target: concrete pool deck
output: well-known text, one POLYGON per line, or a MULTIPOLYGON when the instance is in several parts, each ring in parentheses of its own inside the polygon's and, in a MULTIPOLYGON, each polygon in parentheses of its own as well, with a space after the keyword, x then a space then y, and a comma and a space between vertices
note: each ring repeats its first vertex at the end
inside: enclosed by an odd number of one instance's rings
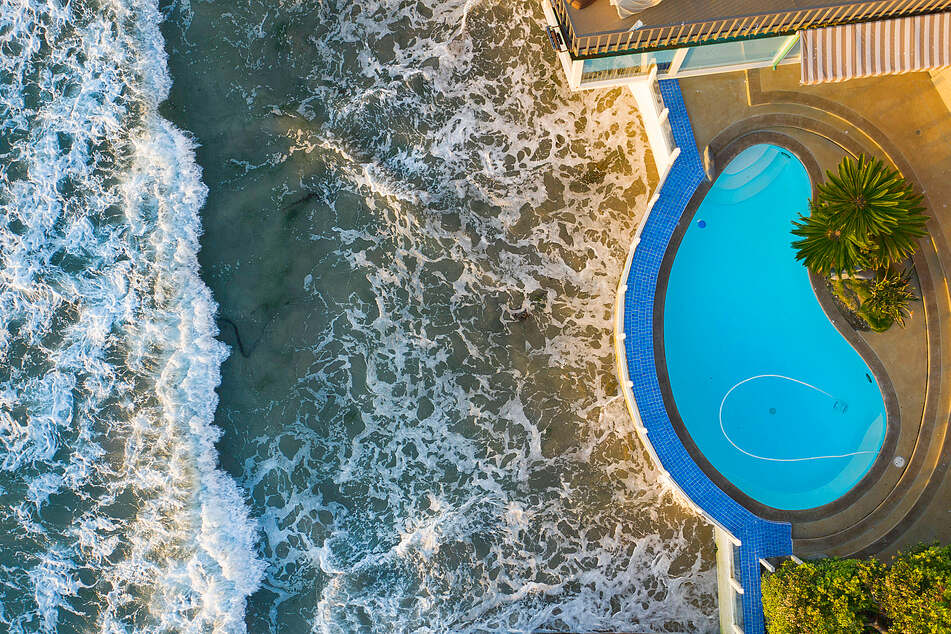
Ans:
MULTIPOLYGON (((799 67, 781 67, 777 71, 761 70, 681 79, 680 85, 699 151, 713 158, 714 168, 739 145, 765 135, 803 155, 811 176, 835 166, 846 153, 867 153, 886 158, 923 191, 930 216, 931 240, 924 240, 914 263, 923 293, 906 328, 892 328, 887 333, 856 332, 841 318, 835 325, 859 348, 867 346, 892 384, 900 420, 887 461, 878 461, 869 477, 839 501, 810 514, 790 515, 795 553, 805 556, 887 553, 923 541, 951 542, 951 436, 947 433, 951 404, 951 351, 951 305, 945 272, 951 270, 951 207, 951 116, 928 75, 921 73, 813 86, 799 86, 799 67), (903 457, 904 467, 893 466, 891 457, 903 457)), ((816 291, 829 313, 828 296, 822 287, 816 291)))

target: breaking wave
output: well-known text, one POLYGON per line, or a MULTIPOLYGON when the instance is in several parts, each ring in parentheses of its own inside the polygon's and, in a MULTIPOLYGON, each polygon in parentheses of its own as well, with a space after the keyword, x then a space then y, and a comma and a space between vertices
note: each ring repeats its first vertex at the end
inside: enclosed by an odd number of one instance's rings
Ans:
POLYGON ((540 4, 490 0, 322 1, 212 0, 183 4, 167 34, 177 88, 172 96, 181 124, 203 140, 202 161, 212 194, 204 215, 206 277, 231 324, 223 334, 246 351, 224 364, 218 421, 227 431, 223 451, 262 525, 263 588, 248 601, 249 630, 265 632, 352 632, 713 631, 717 627, 711 529, 663 491, 635 435, 615 378, 611 320, 616 287, 638 217, 648 200, 646 145, 631 93, 619 90, 570 94, 546 39, 540 4))
POLYGON ((212 425, 220 367, 228 349, 216 340, 215 301, 198 275, 199 211, 207 197, 190 139, 158 114, 170 88, 156 2, 0 0, 0 388, 0 567, 0 622, 6 631, 244 631, 245 599, 258 587, 264 568, 254 552, 256 529, 239 488, 216 465, 219 430, 212 425))

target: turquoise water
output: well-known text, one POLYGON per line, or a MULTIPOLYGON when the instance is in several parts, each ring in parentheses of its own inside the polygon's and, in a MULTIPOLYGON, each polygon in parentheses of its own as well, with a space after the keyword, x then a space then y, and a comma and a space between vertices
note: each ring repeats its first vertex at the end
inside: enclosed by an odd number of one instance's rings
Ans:
POLYGON ((882 396, 870 368, 827 318, 815 296, 805 268, 793 258, 791 221, 806 210, 811 191, 807 172, 798 159, 780 148, 761 144, 745 150, 728 165, 704 199, 685 234, 674 261, 667 289, 664 319, 665 350, 671 388, 681 419, 699 448, 717 470, 750 497, 779 509, 806 509, 829 503, 850 490, 870 468, 883 444, 885 429, 885 411, 882 396))
POLYGON ((461 0, 376 2, 278 0, 0 0, 0 560, 0 632, 309 632, 712 631, 717 621, 712 528, 663 489, 636 437, 616 381, 610 317, 623 258, 648 199, 647 147, 630 91, 569 92, 545 34, 541 5, 461 0))

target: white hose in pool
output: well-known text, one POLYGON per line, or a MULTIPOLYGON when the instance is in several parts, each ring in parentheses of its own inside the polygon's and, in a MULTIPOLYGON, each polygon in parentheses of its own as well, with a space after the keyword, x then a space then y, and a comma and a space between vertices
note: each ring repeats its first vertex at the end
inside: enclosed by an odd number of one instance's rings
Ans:
POLYGON ((778 462, 794 462, 826 459, 845 458, 859 455, 876 453, 872 451, 859 451, 836 455, 825 455, 794 458, 777 458, 761 456, 745 450, 734 442, 725 430, 722 418, 723 408, 727 399, 734 390, 744 384, 757 379, 766 378, 776 378, 794 382, 814 390, 835 401, 832 395, 815 386, 800 380, 777 374, 762 374, 747 378, 737 383, 728 390, 721 401, 719 409, 719 421, 721 432, 731 445, 744 454, 757 459, 778 462))

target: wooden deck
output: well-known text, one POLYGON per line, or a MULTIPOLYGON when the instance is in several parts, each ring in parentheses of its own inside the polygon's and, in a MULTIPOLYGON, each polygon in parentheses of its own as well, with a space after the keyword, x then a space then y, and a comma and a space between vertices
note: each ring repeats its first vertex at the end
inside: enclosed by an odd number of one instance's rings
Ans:
POLYGON ((542 0, 551 1, 571 53, 576 58, 631 52, 636 52, 750 38, 789 35, 806 28, 818 28, 951 10, 951 0, 868 0, 857 2, 829 0, 712 0, 701 2, 693 0, 668 0, 622 20, 609 0, 597 0, 583 9, 575 9, 565 0, 542 0))

